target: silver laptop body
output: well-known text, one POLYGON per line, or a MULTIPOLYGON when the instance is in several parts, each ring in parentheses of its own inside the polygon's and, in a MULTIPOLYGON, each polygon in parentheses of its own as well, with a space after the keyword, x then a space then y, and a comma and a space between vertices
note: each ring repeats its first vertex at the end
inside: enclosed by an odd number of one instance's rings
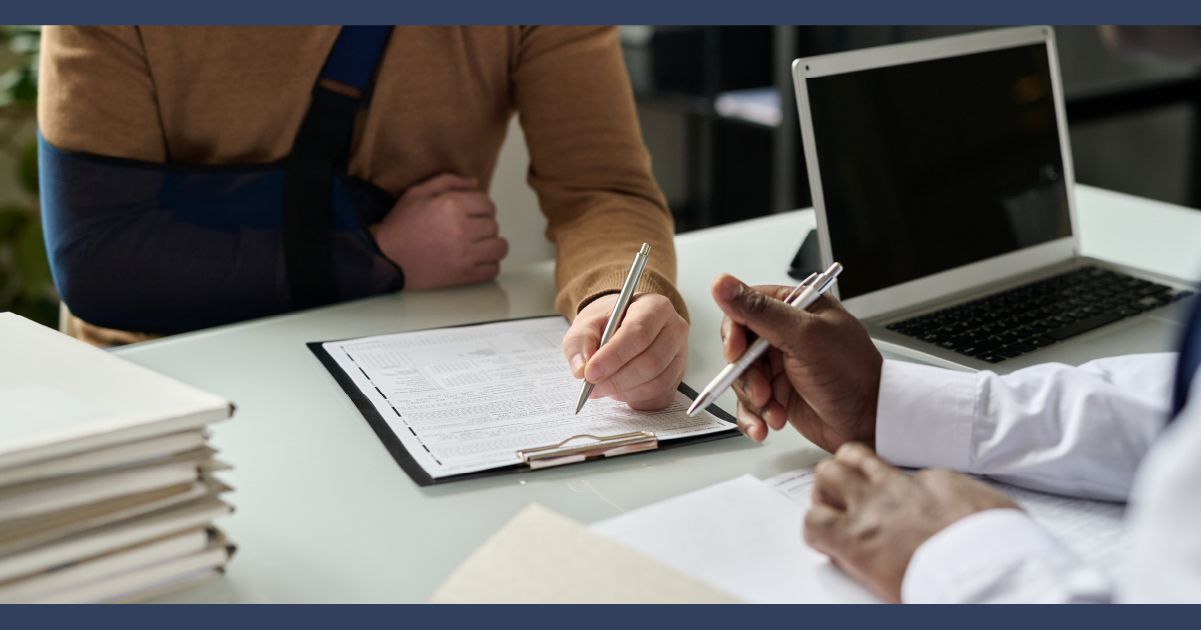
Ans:
MULTIPOLYGON (((862 320, 880 349, 944 367, 1005 373, 1046 361, 1078 365, 1104 356, 1174 349, 1193 287, 1188 282, 1079 255, 1073 169, 1053 28, 1046 26, 1003 29, 799 59, 792 66, 823 267, 839 260, 846 268, 835 290, 847 309, 862 320), (1164 304, 1072 336, 1030 351, 1004 350, 1031 346, 1019 342, 974 356, 913 336, 915 318, 946 320, 948 310, 975 312, 1010 303, 990 296, 1091 266, 1100 269, 1073 277, 1098 277, 1112 271, 1155 283, 1164 304)), ((1039 286, 1061 286, 1057 279, 1039 286)), ((1030 326, 1054 325, 1048 319, 1030 326)))

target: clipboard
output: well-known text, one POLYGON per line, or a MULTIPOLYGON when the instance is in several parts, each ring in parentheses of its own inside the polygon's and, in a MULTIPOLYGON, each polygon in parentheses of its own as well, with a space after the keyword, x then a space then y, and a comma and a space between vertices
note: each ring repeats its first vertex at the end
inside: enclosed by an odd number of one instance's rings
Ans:
MULTIPOLYGON (((596 459, 657 450, 667 450, 689 445, 740 436, 741 432, 736 428, 695 436, 658 440, 651 431, 643 431, 611 436, 575 436, 558 444, 527 447, 517 452, 524 463, 441 477, 433 477, 415 460, 372 403, 358 388, 322 345, 334 341, 349 341, 349 339, 306 343, 308 347, 337 382, 352 401, 397 463, 415 483, 423 487, 479 478, 518 473, 528 473, 564 465, 572 465, 596 459)), ((422 329, 431 330, 462 327, 538 318, 543 316, 475 322, 456 326, 422 329)), ((736 425, 736 419, 713 403, 706 410, 722 420, 736 425)), ((695 400, 697 392, 683 383, 677 389, 690 400, 695 400)))

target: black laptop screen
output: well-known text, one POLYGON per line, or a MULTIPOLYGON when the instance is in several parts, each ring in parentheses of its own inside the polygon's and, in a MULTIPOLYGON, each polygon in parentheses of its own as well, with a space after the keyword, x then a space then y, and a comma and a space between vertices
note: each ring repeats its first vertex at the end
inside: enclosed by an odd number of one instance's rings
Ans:
POLYGON ((807 83, 832 252, 847 270, 838 281, 843 300, 1071 234, 1071 229, 1046 45, 1040 44, 810 79, 807 83))

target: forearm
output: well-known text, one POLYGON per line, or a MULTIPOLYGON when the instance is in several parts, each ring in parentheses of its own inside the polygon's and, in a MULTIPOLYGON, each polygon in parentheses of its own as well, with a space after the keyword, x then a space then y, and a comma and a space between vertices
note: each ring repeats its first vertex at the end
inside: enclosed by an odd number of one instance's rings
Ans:
POLYGON ((992 476, 1012 484, 1069 495, 1110 500, 1125 500, 1136 468, 1164 423, 1174 354, 1157 354, 1104 359, 1077 367, 1049 363, 1002 376, 987 372, 971 374, 887 361, 883 369, 877 419, 877 448, 882 456, 901 467, 939 467, 992 476))
POLYGON ((172 176, 149 165, 143 167, 107 162, 60 152, 43 141, 40 147, 43 187, 43 212, 48 252, 57 288, 71 311, 86 321, 111 328, 154 333, 180 332, 284 311, 287 298, 279 230, 255 224, 256 216, 236 217, 240 208, 231 202, 223 213, 220 195, 187 200, 167 182, 172 176))
POLYGON ((615 27, 522 27, 523 42, 514 73, 514 92, 531 156, 529 180, 548 219, 547 236, 556 246, 556 310, 571 319, 596 296, 619 291, 635 254, 644 242, 652 248, 640 289, 668 296, 680 315, 688 317, 682 299, 674 287, 676 271, 672 216, 651 172, 650 157, 640 135, 632 91, 623 63, 615 27))
MULTIPOLYGON (((168 170, 154 164, 66 153, 42 141, 39 145, 42 206, 48 254, 58 291, 72 312, 88 322, 111 328, 151 333, 177 333, 293 310, 284 253, 282 225, 284 172, 277 169, 254 169, 242 172, 217 169, 168 170)), ((354 299, 401 288, 400 270, 383 259, 366 231, 360 228, 349 189, 340 179, 332 182, 330 240, 338 300, 354 299)))
POLYGON ((660 294, 669 298, 678 313, 687 320, 688 314, 683 299, 675 287, 676 259, 670 219, 664 220, 653 210, 624 207, 610 203, 608 208, 591 211, 567 227, 556 230, 556 310, 571 319, 585 306, 600 296, 620 291, 635 255, 643 243, 650 244, 651 248, 646 269, 636 290, 660 294))

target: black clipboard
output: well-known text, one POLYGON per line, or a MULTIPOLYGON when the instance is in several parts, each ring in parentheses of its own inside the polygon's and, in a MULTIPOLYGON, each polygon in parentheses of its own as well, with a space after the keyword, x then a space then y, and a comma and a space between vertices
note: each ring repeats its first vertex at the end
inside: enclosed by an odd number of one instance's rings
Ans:
MULTIPOLYGON (((333 358, 323 347, 323 343, 354 340, 348 339, 311 342, 306 344, 353 402, 397 463, 420 486, 430 486, 459 481, 515 473, 529 473, 538 471, 524 464, 517 464, 479 471, 435 478, 430 475, 418 464, 368 398, 364 395, 333 358)), ((728 430, 695 436, 659 441, 656 450, 665 450, 738 436, 742 433, 735 427, 728 430)), ((542 315, 530 317, 496 320, 420 330, 435 330, 441 328, 454 328, 539 318, 548 316, 542 315)), ((706 410, 722 420, 735 424, 737 419, 712 403, 706 410)), ((694 400, 698 394, 682 382, 677 389, 690 400, 694 400)))

